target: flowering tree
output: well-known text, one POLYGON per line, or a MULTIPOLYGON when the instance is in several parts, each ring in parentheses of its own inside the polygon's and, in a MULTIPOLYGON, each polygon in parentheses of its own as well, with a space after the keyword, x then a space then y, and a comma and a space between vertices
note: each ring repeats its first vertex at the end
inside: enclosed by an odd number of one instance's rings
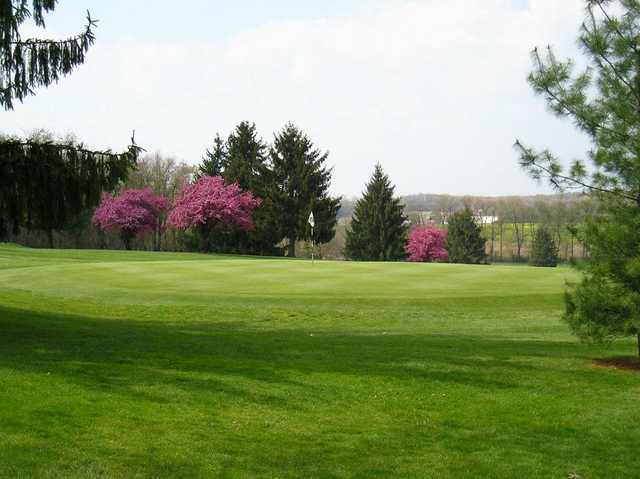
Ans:
POLYGON ((228 226, 235 227, 245 230, 251 230, 254 226, 252 215, 253 211, 261 204, 261 200, 253 196, 251 192, 245 192, 237 184, 225 185, 222 177, 203 176, 193 184, 185 187, 176 200, 175 204, 168 218, 168 223, 172 226, 179 229, 196 228, 200 234, 201 250, 206 253, 209 249, 209 238, 213 229, 217 226, 228 226))
POLYGON ((416 227, 410 231, 407 242, 405 246, 405 251, 409 260, 415 262, 430 262, 438 260, 446 260, 449 254, 445 248, 446 231, 432 226, 416 227))
POLYGON ((169 209, 170 203, 163 197, 154 195, 150 188, 134 189, 125 190, 116 197, 105 193, 100 204, 94 214, 92 223, 101 229, 119 232, 126 249, 130 249, 131 241, 136 235, 153 230, 158 227, 161 215, 169 209))

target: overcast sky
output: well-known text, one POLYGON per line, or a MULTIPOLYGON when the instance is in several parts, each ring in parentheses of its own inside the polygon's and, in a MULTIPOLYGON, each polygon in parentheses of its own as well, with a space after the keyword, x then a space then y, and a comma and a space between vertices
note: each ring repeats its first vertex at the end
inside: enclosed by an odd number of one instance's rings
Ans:
POLYGON ((289 120, 306 131, 318 147, 330 151, 329 163, 335 167, 333 192, 352 196, 360 193, 376 162, 380 162, 402 193, 436 193, 494 195, 543 193, 548 190, 532 181, 518 168, 513 143, 517 137, 536 147, 550 147, 568 161, 582 156, 589 143, 567 121, 554 118, 525 82, 531 67, 529 53, 534 46, 553 45, 559 57, 579 55, 575 37, 582 20, 584 0, 315 0, 191 0, 184 2, 164 0, 61 0, 55 13, 48 17, 46 36, 71 35, 82 30, 85 9, 100 20, 95 47, 90 50, 85 64, 64 80, 17 105, 13 112, 0 112, 0 130, 19 134, 41 127, 63 134, 71 131, 93 148, 124 149, 134 128, 139 145, 196 164, 218 131, 225 136, 241 120, 254 121, 266 141, 289 120))

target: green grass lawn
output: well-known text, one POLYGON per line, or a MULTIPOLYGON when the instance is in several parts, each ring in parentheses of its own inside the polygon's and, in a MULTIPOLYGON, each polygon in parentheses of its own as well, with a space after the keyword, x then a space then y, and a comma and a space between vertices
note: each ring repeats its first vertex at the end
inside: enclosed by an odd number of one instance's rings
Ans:
POLYGON ((435 264, 316 262, 134 252, 48 251, 0 246, 0 477, 87 478, 217 477, 222 478, 565 478, 574 473, 584 478, 637 478, 640 472, 640 373, 594 367, 592 359, 634 353, 634 344, 626 341, 603 347, 578 344, 561 321, 563 284, 575 276, 570 269, 537 269, 524 266, 470 266, 435 264))

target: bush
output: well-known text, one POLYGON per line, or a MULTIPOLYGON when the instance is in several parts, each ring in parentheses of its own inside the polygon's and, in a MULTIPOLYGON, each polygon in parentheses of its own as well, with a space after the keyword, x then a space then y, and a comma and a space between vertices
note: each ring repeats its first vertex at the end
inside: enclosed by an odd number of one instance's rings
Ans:
POLYGON ((531 266, 542 267, 556 267, 558 263, 558 248, 552 235, 546 228, 542 227, 537 229, 534 235, 530 256, 529 263, 531 266))

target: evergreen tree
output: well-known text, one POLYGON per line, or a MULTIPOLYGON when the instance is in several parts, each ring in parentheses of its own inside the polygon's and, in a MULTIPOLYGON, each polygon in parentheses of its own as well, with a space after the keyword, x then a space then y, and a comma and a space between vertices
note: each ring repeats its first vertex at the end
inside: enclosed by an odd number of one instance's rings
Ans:
POLYGON ((584 274, 582 281, 567 291, 565 320, 580 338, 598 340, 622 336, 636 336, 640 355, 640 209, 640 63, 640 5, 637 0, 587 0, 587 17, 581 28, 580 41, 590 64, 589 68, 575 75, 572 60, 559 61, 550 48, 545 56, 536 49, 533 53, 534 69, 528 79, 535 92, 543 96, 556 115, 570 118, 591 140, 592 148, 586 156, 592 164, 591 169, 582 161, 576 161, 567 172, 558 158, 549 151, 537 151, 516 141, 521 164, 535 179, 547 178, 557 189, 577 188, 598 199, 599 210, 589 218, 581 233, 581 239, 589 250, 590 260, 582 266, 584 274))
POLYGON ((212 150, 207 149, 204 156, 201 164, 200 164, 196 175, 197 179, 201 178, 203 176, 222 176, 227 160, 227 151, 225 143, 222 139, 219 134, 216 134, 212 150))
POLYGON ((259 136, 255 124, 244 121, 237 125, 233 132, 229 135, 226 146, 226 156, 223 165, 222 175, 228 185, 238 183, 243 190, 248 191, 262 200, 261 206, 254 212, 255 229, 248 231, 223 231, 218 234, 219 241, 213 246, 219 250, 248 254, 254 254, 273 255, 278 254, 277 244, 282 239, 281 226, 273 200, 274 181, 269 162, 267 145, 259 136))
POLYGON ((8 138, 0 139, 0 238, 8 233, 9 227, 16 235, 21 228, 46 230, 49 240, 49 246, 53 246, 53 231, 64 229, 86 211, 96 206, 100 200, 102 191, 112 191, 126 178, 130 169, 134 167, 139 150, 134 141, 127 152, 119 154, 86 150, 82 145, 70 140, 60 142, 54 141, 47 135, 37 134, 26 140, 8 138))
POLYGON ((86 53, 95 40, 93 29, 96 23, 87 12, 87 23, 83 32, 76 36, 65 40, 33 39, 23 40, 20 34, 20 28, 27 19, 32 18, 39 27, 45 27, 44 15, 54 10, 56 6, 56 0, 32 0, 30 9, 28 0, 0 0, 0 106, 7 110, 12 109, 14 99, 21 101, 28 95, 34 94, 34 89, 41 86, 45 87, 58 81, 61 76, 69 74, 73 69, 84 62, 86 53))
MULTIPOLYGON (((76 221, 78 216, 98 204, 102 190, 113 190, 126 176, 135 163, 140 150, 133 141, 127 152, 117 155, 109 151, 89 151, 73 140, 56 142, 49 138, 36 137, 23 140, 16 138, 0 138, 0 237, 6 235, 10 227, 16 234, 20 227, 44 229, 48 234, 49 245, 53 247, 53 230, 63 228, 76 221)), ((32 0, 30 9, 28 0, 0 0, 0 106, 6 110, 12 109, 14 100, 22 101, 27 96, 35 93, 35 88, 49 86, 84 62, 86 52, 93 43, 95 23, 88 14, 84 33, 66 40, 22 39, 19 29, 27 19, 33 18, 37 26, 45 27, 44 14, 55 10, 56 0, 32 0)))
POLYGON ((345 255, 352 260, 373 261, 391 261, 403 259, 406 255, 404 250, 408 226, 407 218, 404 214, 404 206, 399 198, 394 197, 395 188, 388 177, 383 171, 381 165, 378 163, 361 199, 356 202, 350 228, 347 231, 345 255))
POLYGON ((273 198, 277 209, 279 221, 288 244, 288 257, 295 257, 295 244, 297 240, 310 239, 310 229, 307 222, 311 210, 315 218, 314 239, 316 243, 327 243, 334 237, 337 213, 340 207, 341 198, 330 197, 329 190, 333 170, 325 166, 329 154, 317 149, 307 135, 292 124, 287 124, 280 133, 276 134, 271 152, 271 160, 275 189, 273 198))
POLYGON ((529 265, 540 267, 556 267, 558 263, 558 248, 553 236, 546 227, 540 227, 535 231, 532 243, 532 248, 529 260, 529 265))
POLYGON ((228 136, 226 151, 226 160, 223 175, 228 184, 237 183, 244 189, 260 196, 264 195, 268 183, 267 179, 269 167, 268 162, 268 148, 264 141, 259 137, 255 124, 244 121, 237 125, 232 133, 228 136))
POLYGON ((485 248, 486 240, 482 236, 481 228, 477 225, 470 207, 466 207, 454 213, 449 217, 448 222, 447 244, 446 248, 449 253, 449 261, 453 263, 479 264, 486 262, 486 257, 485 248))

